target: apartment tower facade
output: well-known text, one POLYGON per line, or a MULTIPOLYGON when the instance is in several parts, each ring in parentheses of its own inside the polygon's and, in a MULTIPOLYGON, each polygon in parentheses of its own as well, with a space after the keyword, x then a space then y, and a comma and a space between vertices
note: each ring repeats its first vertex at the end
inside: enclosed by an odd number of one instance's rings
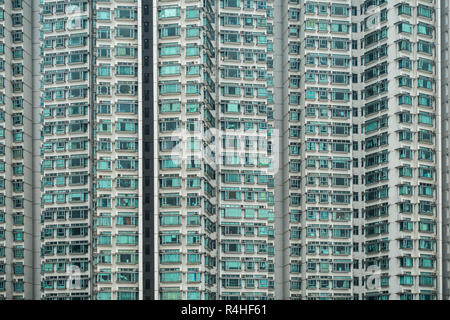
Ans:
POLYGON ((39 271, 40 267, 39 254, 39 241, 40 233, 39 208, 40 197, 39 188, 40 181, 39 170, 40 135, 39 112, 40 81, 39 72, 39 4, 32 1, 0 1, 0 299, 33 299, 39 292, 39 271))
POLYGON ((432 0, 391 1, 383 0, 284 1, 268 0, 133 0, 0 1, 0 297, 7 299, 68 299, 129 300, 133 299, 220 300, 432 300, 449 298, 448 121, 448 3, 432 0))

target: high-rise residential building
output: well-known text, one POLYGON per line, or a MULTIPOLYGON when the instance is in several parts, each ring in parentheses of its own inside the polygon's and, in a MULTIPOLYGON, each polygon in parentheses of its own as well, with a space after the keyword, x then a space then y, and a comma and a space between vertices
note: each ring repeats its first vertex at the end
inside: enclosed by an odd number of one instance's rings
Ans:
POLYGON ((216 42, 216 28, 214 24, 216 9, 212 1, 155 1, 152 10, 155 31, 153 41, 153 78, 153 113, 154 153, 151 157, 154 162, 154 182, 154 206, 149 213, 154 216, 154 234, 150 235, 154 242, 154 278, 155 286, 151 296, 156 299, 218 299, 216 282, 218 261, 217 234, 218 225, 217 212, 217 165, 209 146, 215 137, 216 120, 216 42))
POLYGON ((32 299, 39 290, 39 240, 40 224, 36 208, 40 201, 39 188, 39 87, 39 64, 39 44, 38 31, 40 27, 38 16, 39 4, 34 1, 9 1, 1 0, 0 5, 0 299, 32 299))
POLYGON ((448 109, 449 5, 445 0, 339 0, 327 1, 279 0, 68 0, 62 1, 0 0, 0 298, 62 300, 198 299, 387 300, 424 300, 449 299, 449 140, 448 109))
POLYGON ((274 275, 275 269, 274 236, 274 175, 278 164, 275 160, 273 143, 278 135, 274 128, 273 73, 273 25, 274 1, 217 1, 217 50, 217 108, 216 118, 217 132, 216 136, 217 178, 217 246, 218 252, 217 279, 219 299, 274 299, 274 275))
POLYGON ((438 255, 441 250, 440 235, 442 211, 441 194, 442 183, 439 175, 441 171, 440 120, 441 116, 440 81, 440 59, 439 44, 440 24, 439 7, 434 1, 416 1, 412 3, 395 3, 387 2, 372 8, 366 3, 361 7, 365 32, 362 41, 364 48, 359 58, 363 64, 362 79, 364 86, 360 110, 364 114, 365 197, 364 201, 365 229, 365 267, 373 263, 381 269, 380 288, 365 290, 365 297, 373 299, 431 299, 442 298, 442 293, 438 291, 441 272, 440 260, 438 255), (378 18, 375 24, 370 21, 374 10, 378 18))
POLYGON ((138 1, 69 1, 63 2, 43 1, 41 14, 42 20, 41 36, 42 40, 42 174, 41 290, 43 299, 139 299, 139 283, 143 281, 139 271, 139 244, 140 194, 142 179, 140 171, 140 141, 142 109, 139 94, 141 88, 138 62, 140 56, 138 1))
POLYGON ((303 299, 435 299, 441 296, 438 283, 440 272, 438 256, 441 245, 438 239, 441 224, 439 123, 440 115, 440 63, 439 40, 440 20, 438 8, 434 1, 338 1, 326 3, 308 1, 299 5, 302 22, 300 52, 302 57, 298 117, 293 121, 302 125, 299 153, 301 160, 301 194, 298 206, 302 231, 300 236, 302 272, 301 287, 297 290, 303 299), (369 279, 372 270, 378 282, 373 286, 369 279))
POLYGON ((287 51, 283 54, 287 64, 283 82, 288 84, 283 100, 283 108, 289 116, 285 121, 286 129, 289 133, 285 138, 286 176, 284 213, 289 215, 289 252, 284 253, 289 257, 289 286, 285 287, 287 297, 294 299, 353 299, 352 255, 354 251, 353 220, 352 208, 356 207, 357 196, 353 193, 354 189, 353 175, 358 173, 352 164, 356 141, 354 137, 352 107, 352 33, 351 1, 342 1, 330 3, 289 1, 284 10, 287 18, 284 23, 287 51))

